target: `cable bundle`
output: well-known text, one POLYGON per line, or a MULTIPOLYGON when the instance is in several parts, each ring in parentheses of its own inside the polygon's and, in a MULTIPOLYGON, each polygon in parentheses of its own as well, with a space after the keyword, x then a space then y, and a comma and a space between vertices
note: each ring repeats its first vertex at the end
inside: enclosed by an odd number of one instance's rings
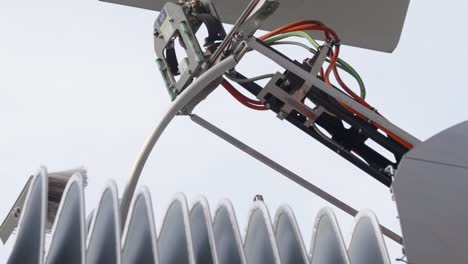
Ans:
MULTIPOLYGON (((340 87, 350 96, 360 104, 373 111, 377 112, 375 108, 365 101, 366 93, 366 89, 363 80, 354 68, 346 62, 339 58, 340 48, 340 39, 336 32, 319 21, 313 20, 302 20, 284 26, 273 31, 259 38, 268 45, 287 44, 291 44, 307 48, 310 52, 317 53, 320 48, 320 44, 307 33, 303 31, 309 30, 316 31, 322 31, 326 41, 332 46, 333 50, 329 52, 327 60, 329 63, 327 69, 321 69, 320 74, 326 84, 332 85, 330 78, 332 72, 340 87), (360 95, 356 94, 343 80, 338 69, 342 69, 355 78, 359 85, 360 89, 360 95), (313 49, 299 42, 289 41, 280 42, 282 40, 291 37, 298 37, 305 38, 313 47, 313 49)), ((227 81, 223 79, 222 86, 242 104, 254 110, 269 110, 259 101, 250 99, 237 90, 227 81)), ((413 149, 412 145, 399 137, 384 127, 374 122, 371 122, 374 126, 383 131, 390 137, 408 149, 413 149)), ((363 119, 367 119, 367 117, 342 102, 338 101, 342 106, 350 112, 363 119)), ((253 79, 258 80, 261 78, 254 78, 253 79)), ((265 75, 264 78, 270 77, 265 75)))

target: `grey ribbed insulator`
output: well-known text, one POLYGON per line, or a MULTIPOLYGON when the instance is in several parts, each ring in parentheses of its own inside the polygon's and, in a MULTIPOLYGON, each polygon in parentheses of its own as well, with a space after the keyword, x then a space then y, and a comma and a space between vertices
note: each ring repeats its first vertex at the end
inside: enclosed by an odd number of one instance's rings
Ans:
POLYGON ((215 212, 213 219, 206 199, 200 198, 189 211, 186 199, 183 195, 178 195, 169 206, 158 237, 157 236, 150 195, 148 189, 144 188, 135 196, 122 235, 120 229, 118 197, 116 186, 112 183, 105 189, 88 225, 85 220, 82 176, 76 175, 71 178, 64 192, 52 230, 50 245, 46 250, 44 245, 47 207, 47 173, 44 169, 33 179, 28 191, 26 202, 20 217, 16 242, 7 263, 67 263, 71 264, 96 263, 125 263, 192 264, 198 263, 215 264, 275 263, 308 264, 347 264, 351 263, 368 264, 386 264, 390 262, 378 223, 374 215, 369 211, 361 212, 356 218, 356 224, 349 247, 345 246, 336 218, 329 208, 321 209, 315 222, 313 236, 308 254, 294 216, 289 207, 283 207, 278 211, 273 225, 265 204, 261 201, 255 202, 250 214, 244 240, 241 235, 232 205, 228 201, 224 201, 215 212))

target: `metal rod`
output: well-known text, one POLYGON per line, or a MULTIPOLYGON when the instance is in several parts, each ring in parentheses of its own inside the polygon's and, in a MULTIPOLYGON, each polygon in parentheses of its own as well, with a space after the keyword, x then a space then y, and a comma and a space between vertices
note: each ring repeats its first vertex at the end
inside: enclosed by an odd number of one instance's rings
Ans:
POLYGON ((156 143, 173 118, 188 104, 201 93, 205 90, 204 89, 230 69, 234 68, 237 62, 233 56, 231 56, 215 65, 188 87, 177 99, 172 105, 146 142, 133 168, 131 176, 129 178, 122 197, 121 204, 121 218, 122 228, 124 227, 129 208, 138 182, 146 162, 156 143))
POLYGON ((247 19, 252 12, 256 8, 258 3, 259 3, 259 0, 251 0, 248 5, 230 31, 221 44, 214 53, 212 57, 210 58, 209 65, 210 65, 214 63, 218 60, 225 50, 234 37, 237 32, 239 28, 247 19))
MULTIPOLYGON (((354 217, 358 214, 357 210, 323 190, 281 165, 244 143, 202 118, 194 114, 190 115, 192 121, 217 136, 259 161, 304 188, 328 202, 345 212, 354 217)), ((383 234, 400 245, 404 244, 403 243, 402 237, 392 231, 384 226, 380 225, 383 234)))

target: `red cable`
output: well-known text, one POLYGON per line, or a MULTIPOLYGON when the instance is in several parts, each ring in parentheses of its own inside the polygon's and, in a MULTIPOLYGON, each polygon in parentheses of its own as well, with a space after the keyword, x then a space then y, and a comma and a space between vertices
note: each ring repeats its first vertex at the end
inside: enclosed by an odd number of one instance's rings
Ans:
POLYGON ((286 30, 290 29, 290 28, 303 25, 308 25, 306 24, 313 25, 324 25, 322 22, 314 20, 303 20, 295 22, 286 25, 270 32, 261 37, 260 36, 260 40, 265 40, 271 37, 279 34, 286 30))
POLYGON ((253 100, 247 97, 241 93, 230 83, 226 80, 224 79, 221 83, 224 88, 238 101, 245 106, 255 110, 264 111, 269 109, 265 106, 259 101, 253 100))

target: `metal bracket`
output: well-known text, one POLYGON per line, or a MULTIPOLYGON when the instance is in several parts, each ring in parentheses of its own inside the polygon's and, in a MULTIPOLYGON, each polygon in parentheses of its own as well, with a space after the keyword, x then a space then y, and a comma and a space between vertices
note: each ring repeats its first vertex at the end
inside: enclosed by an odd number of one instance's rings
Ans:
POLYGON ((415 146, 421 143, 421 141, 390 122, 357 102, 353 99, 330 86, 314 75, 313 75, 302 68, 280 53, 271 48, 266 46, 254 37, 252 37, 246 42, 251 49, 255 50, 296 75, 305 81, 309 82, 323 92, 353 108, 361 114, 367 117, 369 122, 374 122, 392 131, 394 134, 415 146))
POLYGON ((269 104, 268 103, 272 96, 277 100, 281 101, 284 104, 278 114, 279 119, 283 120, 294 111, 301 114, 308 118, 304 124, 309 127, 314 123, 314 122, 324 111, 320 109, 314 110, 301 102, 306 96, 306 93, 301 89, 294 92, 292 95, 288 93, 280 87, 284 82, 286 78, 283 74, 277 73, 265 87, 256 97, 265 104, 269 104))
POLYGON ((210 54, 210 50, 214 50, 219 41, 225 38, 226 34, 214 7, 210 0, 193 2, 182 2, 178 4, 168 2, 164 7, 155 22, 154 29, 155 40, 154 45, 157 56, 157 63, 172 100, 173 100, 197 77, 202 73, 202 66, 207 62, 207 58, 210 54), (206 51, 202 49, 195 34, 198 30, 203 22, 208 28, 209 35, 205 43, 206 51), (175 45, 177 39, 188 56, 178 61, 175 45), (181 76, 177 81, 176 76, 181 76))
MULTIPOLYGON (((287 92, 281 87, 289 82, 285 75, 277 72, 275 75, 265 87, 257 96, 258 99, 265 104, 268 104, 268 101, 272 99, 267 97, 273 96, 277 100, 281 101, 284 105, 282 106, 278 116, 279 119, 283 120, 294 111, 305 116, 307 119, 304 123, 305 126, 310 127, 315 121, 325 110, 321 107, 317 107, 315 110, 306 105, 304 102, 312 86, 311 81, 305 81, 303 85, 298 89, 293 91, 287 92)), ((330 49, 330 44, 326 42, 326 43, 320 50, 310 61, 312 62, 310 74, 316 76, 319 72, 327 57, 327 55, 330 49)))
POLYGON ((0 227, 0 238, 4 244, 5 244, 18 225, 21 214, 26 198, 33 176, 30 176, 27 182, 23 188, 20 194, 10 210, 7 216, 3 222, 0 227))
POLYGON ((261 26, 263 22, 275 12, 280 5, 278 0, 251 0, 249 4, 229 33, 210 59, 209 65, 217 63, 224 57, 230 54, 234 51, 238 50, 238 46, 253 35, 261 26))

